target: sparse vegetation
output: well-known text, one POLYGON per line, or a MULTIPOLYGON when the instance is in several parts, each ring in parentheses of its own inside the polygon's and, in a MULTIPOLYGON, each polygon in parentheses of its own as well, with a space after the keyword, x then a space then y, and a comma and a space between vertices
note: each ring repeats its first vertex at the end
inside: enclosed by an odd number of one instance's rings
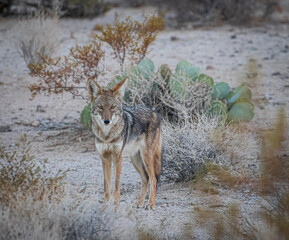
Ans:
MULTIPOLYGON (((98 188, 90 190, 91 199, 84 190, 79 191, 61 183, 67 172, 51 172, 47 169, 45 160, 38 160, 30 154, 30 145, 25 135, 15 146, 0 149, 0 238, 7 239, 134 239, 182 239, 197 238, 206 232, 213 239, 287 239, 289 234, 288 186, 289 172, 286 117, 285 109, 281 109, 275 123, 272 128, 256 130, 257 121, 250 123, 254 115, 251 90, 244 83, 234 88, 223 82, 215 83, 212 77, 200 72, 200 68, 185 60, 180 61, 173 70, 167 63, 157 67, 146 55, 163 25, 161 18, 153 16, 140 22, 128 18, 122 22, 116 18, 114 24, 109 26, 96 26, 97 33, 88 45, 72 47, 68 55, 58 58, 36 51, 30 51, 38 58, 28 63, 32 74, 39 78, 37 83, 30 85, 32 97, 42 93, 49 95, 54 94, 71 93, 73 97, 86 98, 85 82, 89 78, 98 79, 106 73, 102 65, 105 56, 111 56, 119 65, 120 74, 114 77, 108 85, 110 87, 128 75, 129 83, 125 97, 125 103, 129 105, 142 104, 155 109, 163 115, 163 171, 161 177, 172 182, 160 186, 160 195, 168 190, 169 194, 160 196, 160 207, 151 213, 155 222, 160 221, 162 226, 169 228, 175 223, 167 216, 159 217, 159 213, 172 210, 172 215, 178 211, 177 220, 188 212, 192 217, 186 226, 179 225, 182 238, 178 235, 164 235, 162 227, 159 233, 137 223, 148 220, 136 219, 147 214, 134 207, 129 214, 136 226, 132 224, 123 231, 130 231, 130 238, 123 237, 120 229, 115 228, 115 224, 121 214, 116 214, 109 208, 103 211, 99 208, 103 206, 97 198, 98 188), (184 192, 186 200, 175 198, 171 201, 169 193, 174 187, 180 188, 178 194, 184 192), (112 55, 108 55, 103 49, 104 44, 110 46, 112 55), (172 181, 190 182, 176 184, 172 181), (213 205, 206 204, 212 200, 213 205)), ((254 104, 258 101, 266 102, 263 107, 271 106, 271 96, 257 95, 255 89, 259 86, 265 87, 263 82, 257 82, 262 73, 261 64, 265 65, 265 61, 250 59, 247 68, 248 86, 254 89, 254 104)), ((212 9, 217 9, 223 18, 234 19, 228 11, 237 12, 236 19, 249 1, 237 4, 235 8, 227 9, 234 1, 224 7, 222 1, 218 1, 218 5, 203 11, 202 18, 207 13, 215 14, 212 9)), ((91 129, 90 104, 84 107, 80 115, 80 121, 84 129, 91 129)), ((93 151, 93 144, 89 134, 87 138, 75 136, 72 141, 83 142, 90 138, 89 146, 81 150, 81 153, 93 151)), ((247 18, 255 4, 252 4, 243 17, 247 18)), ((127 193, 131 194, 133 187, 122 186, 127 193)), ((85 189, 94 183, 84 181, 85 189)), ((276 71, 275 76, 288 77, 276 71)), ((83 2, 72 0, 77 6, 83 2)), ((121 211, 127 211, 123 205, 121 201, 121 211)), ((208 1, 199 4, 207 5, 208 1)), ((287 53, 288 47, 282 50, 287 53)), ((47 151, 55 151, 52 147, 47 151)), ((65 138, 60 133, 59 138, 65 138)))
POLYGON ((192 0, 186 0, 181 2, 174 0, 172 1, 159 1, 155 4, 162 10, 165 10, 169 13, 165 17, 165 23, 169 26, 178 27, 182 26, 184 27, 194 25, 198 26, 204 24, 210 25, 219 24, 221 20, 236 24, 243 24, 264 20, 270 17, 275 10, 280 11, 279 0, 245 0, 241 1, 235 0, 228 1, 224 0, 214 0, 208 1, 192 0))
POLYGON ((24 135, 15 146, 15 148, 12 152, 8 152, 4 147, 0 146, 0 203, 4 202, 8 203, 19 193, 23 195, 24 198, 26 194, 35 193, 34 198, 41 199, 47 194, 52 194, 59 191, 61 192, 61 182, 66 175, 67 171, 60 170, 55 174, 48 170, 46 164, 48 160, 43 160, 37 161, 30 153, 30 149, 31 147, 26 135, 24 135))
POLYGON ((41 10, 32 15, 24 18, 18 21, 12 30, 17 34, 15 38, 14 43, 17 47, 18 51, 25 61, 29 69, 33 74, 34 70, 34 65, 41 64, 44 57, 51 57, 56 50, 59 44, 60 39, 59 39, 58 16, 54 13, 48 12, 41 10))
POLYGON ((50 192, 44 192, 42 199, 35 199, 36 192, 31 192, 27 193, 23 196, 24 193, 16 193, 14 197, 10 199, 9 206, 0 204, 0 238, 9 240, 24 239, 49 239, 60 240, 69 239, 73 240, 80 239, 112 239, 112 227, 115 220, 114 212, 109 208, 104 211, 101 210, 101 205, 96 201, 95 196, 89 198, 70 189, 66 189, 61 195, 55 193, 51 196, 50 192))

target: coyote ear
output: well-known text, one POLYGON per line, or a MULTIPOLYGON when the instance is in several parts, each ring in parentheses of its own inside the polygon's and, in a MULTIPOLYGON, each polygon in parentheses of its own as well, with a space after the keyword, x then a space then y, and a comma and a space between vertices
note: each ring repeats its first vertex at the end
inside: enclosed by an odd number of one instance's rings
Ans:
POLYGON ((95 100, 97 96, 97 95, 101 95, 103 92, 102 88, 92 79, 88 79, 87 83, 87 87, 89 95, 89 98, 91 102, 95 100))
POLYGON ((124 95, 127 83, 127 78, 129 77, 125 77, 123 80, 111 89, 114 95, 119 95, 121 98, 122 99, 124 95))

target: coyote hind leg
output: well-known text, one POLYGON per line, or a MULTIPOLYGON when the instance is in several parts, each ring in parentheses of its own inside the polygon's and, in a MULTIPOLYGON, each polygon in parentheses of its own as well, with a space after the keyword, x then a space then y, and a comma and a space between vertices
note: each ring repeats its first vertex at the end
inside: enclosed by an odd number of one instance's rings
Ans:
POLYGON ((142 207, 145 198, 147 193, 148 185, 148 179, 149 181, 148 175, 145 168, 144 164, 141 157, 140 152, 139 152, 132 156, 131 155, 131 159, 134 166, 140 175, 141 181, 141 190, 137 204, 137 207, 142 207))

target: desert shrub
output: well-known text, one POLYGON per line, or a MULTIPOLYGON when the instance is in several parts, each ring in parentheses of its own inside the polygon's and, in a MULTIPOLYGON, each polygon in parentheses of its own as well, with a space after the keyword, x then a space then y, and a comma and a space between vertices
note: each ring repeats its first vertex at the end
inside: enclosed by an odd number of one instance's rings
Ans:
POLYGON ((4 6, 0 5, 0 11, 4 8, 6 14, 25 15, 37 12, 37 11, 54 12, 60 16, 79 17, 92 17, 97 16, 109 10, 111 4, 106 2, 102 0, 44 0, 46 1, 40 0, 26 1, 20 0, 16 0, 10 1, 4 0, 4 6))
POLYGON ((161 17, 157 17, 154 13, 150 18, 145 18, 142 22, 134 21, 128 16, 125 21, 120 22, 116 17, 113 26, 108 25, 101 29, 101 34, 96 34, 95 37, 101 41, 107 43, 111 47, 113 51, 114 57, 117 60, 121 67, 125 64, 125 60, 135 63, 139 62, 146 56, 149 46, 154 42, 159 31, 163 29, 163 22, 161 17))
POLYGON ((65 15, 76 17, 93 17, 105 12, 109 9, 109 5, 105 4, 103 0, 68 0, 65 5, 64 3, 62 9, 66 10, 66 14, 65 15))
POLYGON ((193 179, 198 171, 202 170, 204 163, 212 163, 230 170, 231 173, 236 176, 245 174, 257 177, 258 172, 260 167, 257 159, 260 154, 257 134, 252 130, 222 122, 220 123, 218 118, 209 118, 205 115, 201 115, 193 122, 186 122, 186 124, 180 125, 165 123, 162 130, 163 134, 163 176, 169 180, 180 181, 187 181, 193 179))
POLYGON ((59 36, 58 19, 57 15, 43 11, 39 11, 32 15, 28 16, 18 21, 13 30, 16 34, 15 40, 14 40, 18 51, 25 61, 27 65, 31 72, 34 70, 33 65, 42 63, 42 58, 46 56, 52 56, 59 44, 59 36))
POLYGON ((45 194, 42 199, 35 199, 35 193, 30 192, 23 196, 23 193, 16 193, 15 198, 11 199, 8 207, 0 204, 0 238, 9 240, 24 239, 72 239, 112 239, 112 231, 116 215, 111 207, 101 211, 101 205, 96 201, 95 196, 90 198, 86 197, 82 194, 75 193, 72 189, 67 189, 60 195, 55 195, 45 194))
POLYGON ((279 0, 245 0, 241 1, 235 0, 207 0, 203 1, 199 0, 190 1, 192 0, 178 1, 175 0, 171 1, 158 1, 157 4, 160 10, 167 13, 165 15, 164 20, 167 26, 171 27, 175 27, 186 26, 189 24, 194 24, 198 25, 203 24, 214 24, 220 22, 217 20, 222 20, 237 24, 247 23, 253 20, 260 19, 264 20, 270 16, 273 12, 276 7, 278 7, 279 0))
POLYGON ((81 85, 84 82, 89 78, 97 78, 101 72, 99 65, 104 56, 104 52, 101 48, 101 44, 93 41, 92 43, 84 46, 77 46, 70 49, 70 53, 63 58, 54 59, 50 57, 42 57, 42 63, 30 65, 33 70, 33 76, 39 76, 38 82, 30 85, 29 88, 33 99, 37 94, 44 93, 48 95, 52 93, 56 94, 60 94, 64 92, 69 92, 75 97, 80 97, 84 98, 80 89, 86 89, 86 87, 81 85))
POLYGON ((26 135, 24 135, 15 146, 15 149, 11 152, 7 151, 4 147, 0 146, 0 202, 9 202, 13 198, 15 194, 19 192, 24 194, 32 192, 36 192, 38 193, 34 196, 40 200, 44 194, 56 192, 61 190, 61 186, 62 180, 66 175, 67 171, 60 170, 55 174, 48 170, 47 165, 46 167, 47 160, 36 160, 35 157, 30 154, 31 147, 26 135))
POLYGON ((76 46, 70 49, 69 54, 63 57, 53 58, 46 56, 41 56, 41 63, 30 64, 30 68, 33 69, 33 76, 38 77, 38 82, 29 86, 32 96, 42 93, 51 94, 51 93, 58 94, 65 92, 71 93, 74 97, 77 96, 84 98, 80 91, 82 89, 86 89, 85 84, 89 77, 97 80, 98 76, 105 74, 104 70, 100 66, 105 54, 104 50, 102 50, 102 43, 108 43, 111 47, 116 58, 121 67, 125 60, 137 61, 141 60, 146 54, 150 45, 154 42, 157 34, 161 29, 161 19, 153 15, 149 18, 146 18, 142 23, 133 21, 129 18, 122 22, 120 22, 116 19, 113 26, 108 25, 102 29, 101 35, 95 35, 94 40, 88 44, 83 46, 76 46))

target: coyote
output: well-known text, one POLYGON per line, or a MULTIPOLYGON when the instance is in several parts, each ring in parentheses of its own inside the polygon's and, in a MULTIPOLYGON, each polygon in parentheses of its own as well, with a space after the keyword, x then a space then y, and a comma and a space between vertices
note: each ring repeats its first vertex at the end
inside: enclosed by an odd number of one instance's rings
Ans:
POLYGON ((122 103, 126 85, 127 77, 111 89, 107 90, 102 89, 94 80, 90 79, 87 82, 87 86, 91 103, 92 129, 95 135, 95 142, 96 148, 102 160, 102 165, 104 176, 104 200, 109 201, 109 191, 111 175, 111 164, 113 161, 114 167, 115 182, 114 201, 117 208, 120 198, 120 179, 122 163, 122 154, 129 155, 134 166, 140 175, 141 181, 141 192, 137 203, 137 207, 141 207, 147 194, 148 184, 150 185, 150 191, 149 200, 146 209, 153 209, 155 205, 156 184, 161 172, 161 148, 162 144, 161 131, 161 118, 157 113, 143 106, 136 106, 124 107, 122 103))

